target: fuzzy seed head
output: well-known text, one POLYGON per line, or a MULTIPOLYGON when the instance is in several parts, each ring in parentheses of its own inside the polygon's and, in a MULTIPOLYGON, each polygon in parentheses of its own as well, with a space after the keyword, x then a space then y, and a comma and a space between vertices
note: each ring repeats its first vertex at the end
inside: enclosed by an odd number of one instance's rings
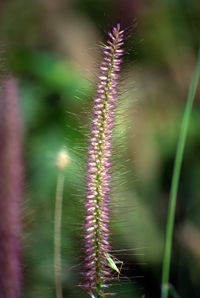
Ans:
POLYGON ((21 210, 23 199, 23 162, 22 153, 23 141, 21 119, 20 106, 17 81, 13 77, 9 76, 1 81, 2 91, 0 99, 0 167, 1 171, 0 180, 0 260, 0 297, 5 298, 18 298, 22 297, 22 234, 21 210))
POLYGON ((118 98, 118 90, 120 66, 122 61, 123 49, 121 48, 123 44, 123 37, 124 31, 120 29, 119 23, 109 34, 109 39, 105 46, 104 53, 104 59, 100 66, 100 74, 98 78, 97 91, 96 98, 94 99, 93 118, 91 121, 91 133, 89 141, 90 143, 88 151, 87 186, 85 209, 85 222, 84 249, 85 253, 84 266, 84 280, 83 285, 89 294, 94 293, 98 296, 104 295, 104 290, 108 285, 112 278, 112 270, 109 265, 106 256, 111 250, 109 225, 110 221, 109 211, 110 194, 111 172, 112 145, 113 131, 115 124, 115 114, 116 102, 118 98))

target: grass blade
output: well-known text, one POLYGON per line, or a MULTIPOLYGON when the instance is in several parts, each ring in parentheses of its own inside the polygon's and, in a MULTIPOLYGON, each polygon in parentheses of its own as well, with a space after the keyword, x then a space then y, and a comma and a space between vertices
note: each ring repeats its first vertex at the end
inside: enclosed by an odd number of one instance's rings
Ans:
POLYGON ((193 75, 190 86, 181 125, 179 137, 177 147, 175 160, 172 179, 170 194, 168 214, 166 230, 165 246, 164 253, 163 265, 162 274, 162 292, 161 294, 162 298, 167 298, 169 291, 169 278, 171 258, 172 241, 173 235, 175 214, 177 195, 178 188, 181 168, 186 139, 188 130, 189 122, 195 95, 198 84, 200 73, 200 51, 199 51, 195 69, 193 75))

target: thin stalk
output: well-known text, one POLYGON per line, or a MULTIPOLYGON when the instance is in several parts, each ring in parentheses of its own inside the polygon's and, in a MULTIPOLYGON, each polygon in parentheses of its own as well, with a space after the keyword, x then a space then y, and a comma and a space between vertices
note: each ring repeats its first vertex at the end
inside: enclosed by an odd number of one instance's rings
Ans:
POLYGON ((61 231, 62 211, 63 192, 64 186, 64 173, 61 171, 59 171, 57 179, 57 186, 56 193, 55 208, 54 229, 54 272, 55 276, 56 294, 56 298, 61 298, 63 297, 62 292, 62 281, 61 260, 61 231))
POLYGON ((177 147, 174 166, 170 193, 168 213, 165 244, 163 264, 162 275, 162 285, 161 298, 168 298, 169 290, 169 278, 171 258, 172 241, 173 235, 175 215, 176 204, 178 188, 180 176, 181 167, 182 163, 184 150, 185 146, 189 123, 191 113, 195 95, 198 84, 200 73, 200 50, 199 52, 195 68, 191 82, 185 107, 183 115, 177 147))

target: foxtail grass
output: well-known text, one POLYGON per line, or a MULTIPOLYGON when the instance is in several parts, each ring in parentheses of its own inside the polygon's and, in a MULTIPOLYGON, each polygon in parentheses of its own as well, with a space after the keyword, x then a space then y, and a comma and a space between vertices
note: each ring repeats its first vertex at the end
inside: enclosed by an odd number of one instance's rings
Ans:
POLYGON ((87 176, 87 189, 85 207, 84 242, 84 246, 83 250, 85 255, 83 268, 84 272, 83 287, 91 297, 102 297, 113 294, 106 291, 112 278, 113 263, 110 254, 111 249, 110 236, 110 206, 109 208, 110 198, 111 168, 113 131, 115 126, 116 111, 116 102, 118 99, 118 92, 120 65, 122 61, 124 32, 119 24, 108 33, 109 39, 104 47, 104 58, 100 66, 100 74, 98 77, 97 94, 94 100, 93 117, 91 120, 91 132, 89 142, 87 176))
POLYGON ((22 214, 23 192, 23 161, 22 154, 23 141, 19 94, 17 81, 12 76, 8 76, 1 81, 2 90, 0 97, 0 297, 5 298, 18 298, 22 297, 22 283, 23 279, 22 258, 22 214))

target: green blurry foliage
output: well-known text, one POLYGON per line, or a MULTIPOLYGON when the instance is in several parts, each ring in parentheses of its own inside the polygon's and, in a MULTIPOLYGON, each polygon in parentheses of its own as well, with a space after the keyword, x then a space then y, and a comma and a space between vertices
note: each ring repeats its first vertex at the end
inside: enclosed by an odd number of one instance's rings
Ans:
MULTIPOLYGON (((55 164, 57 152, 65 145, 70 155, 71 161, 66 173, 63 208, 63 221, 62 240, 64 297, 86 297, 79 287, 81 245, 78 239, 80 233, 76 224, 81 222, 81 206, 78 202, 84 199, 84 183, 87 135, 81 127, 88 124, 89 112, 81 113, 89 110, 95 82, 89 82, 79 70, 77 63, 64 47, 58 50, 54 34, 46 29, 48 20, 60 33, 60 22, 64 19, 63 31, 70 19, 70 28, 79 21, 79 16, 86 20, 91 30, 84 33, 97 32, 97 41, 104 35, 103 29, 114 23, 116 15, 120 15, 121 8, 127 1, 63 1, 52 2, 43 0, 33 1, 16 0, 0 2, 0 34, 3 56, 7 57, 6 65, 19 78, 21 103, 24 124, 25 184, 26 201, 24 205, 24 258, 25 270, 24 297, 31 298, 35 297, 48 298, 55 297, 55 290, 53 272, 53 218, 57 170, 55 164)), ((123 168, 115 171, 117 187, 113 189, 113 201, 124 200, 125 211, 113 216, 113 242, 116 249, 137 249, 137 255, 125 253, 119 258, 128 264, 129 270, 122 273, 131 279, 120 286, 116 286, 116 291, 121 290, 120 297, 141 297, 143 293, 148 297, 159 297, 163 242, 169 191, 174 157, 181 116, 195 57, 195 50, 199 40, 199 1, 192 1, 158 1, 154 2, 138 1, 133 15, 137 24, 128 42, 130 49, 126 49, 125 82, 121 82, 123 97, 128 99, 128 105, 121 113, 116 131, 115 163, 123 168), (135 275, 145 276, 139 279, 130 278, 135 275), (126 76, 131 83, 126 83, 126 76), (131 87, 133 83, 137 90, 131 87)), ((200 290, 198 278, 200 271, 199 260, 197 256, 184 242, 181 235, 188 220, 200 232, 199 202, 200 154, 200 137, 199 133, 200 119, 199 92, 192 115, 182 172, 178 204, 172 267, 172 280, 177 290, 183 298, 200 296, 200 290)), ((96 51, 96 44, 88 44, 88 47, 96 51)), ((58 34, 60 39, 70 37, 66 34, 58 34)), ((72 39, 68 41, 75 47, 79 47, 72 39)), ((195 239, 193 246, 198 250, 195 239)))

